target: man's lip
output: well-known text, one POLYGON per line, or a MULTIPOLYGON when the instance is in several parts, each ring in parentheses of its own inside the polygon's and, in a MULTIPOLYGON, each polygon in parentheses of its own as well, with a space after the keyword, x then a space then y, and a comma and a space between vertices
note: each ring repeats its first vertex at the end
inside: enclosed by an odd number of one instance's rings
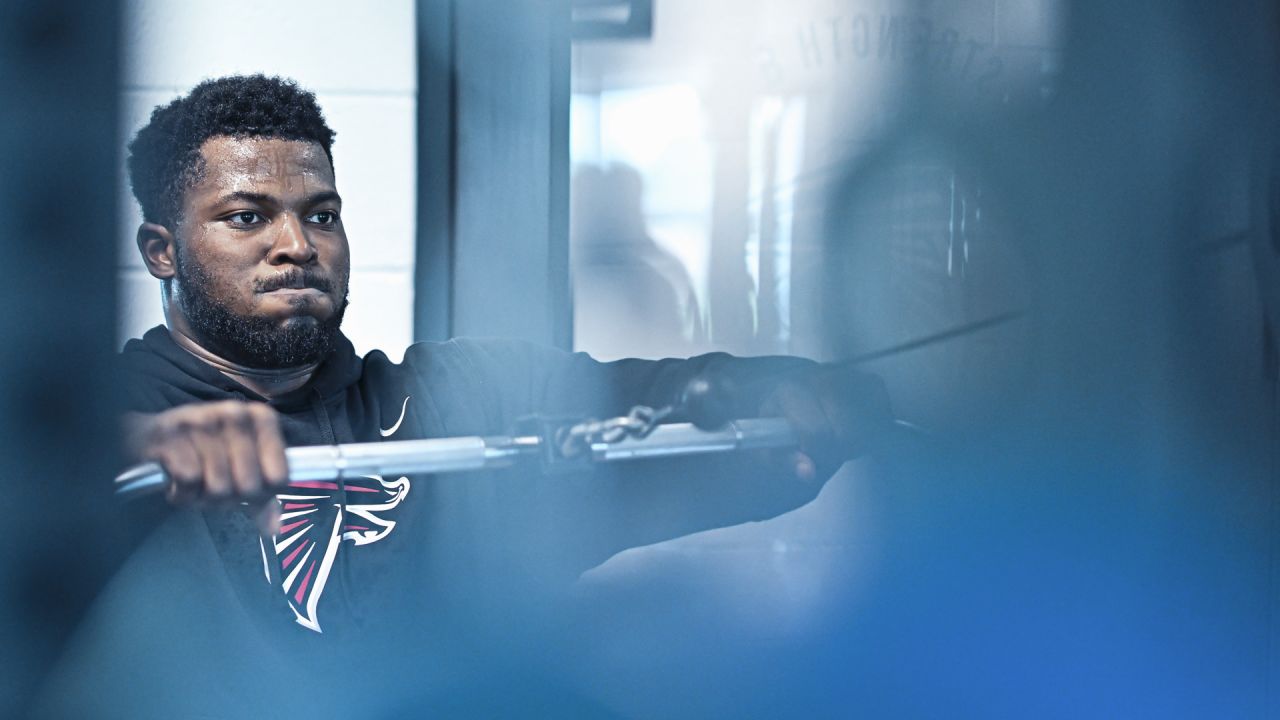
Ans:
POLYGON ((309 294, 324 295, 321 290, 314 288, 278 288, 278 289, 267 291, 262 294, 287 296, 292 295, 302 295, 309 294))

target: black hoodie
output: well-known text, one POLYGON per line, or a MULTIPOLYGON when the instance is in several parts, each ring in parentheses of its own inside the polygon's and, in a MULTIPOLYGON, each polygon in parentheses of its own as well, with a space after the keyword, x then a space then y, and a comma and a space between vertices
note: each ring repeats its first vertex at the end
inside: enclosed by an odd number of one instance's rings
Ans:
MULTIPOLYGON (((243 694, 276 692, 270 679, 282 668, 334 668, 325 658, 431 647, 440 668, 425 673, 442 678, 463 659, 495 656, 461 649, 507 644, 514 631, 534 625, 583 571, 626 549, 702 530, 775 516, 813 499, 819 485, 760 473, 747 456, 649 462, 545 477, 536 467, 415 477, 358 479, 293 489, 281 497, 284 522, 277 538, 261 538, 245 512, 175 510, 152 498, 160 522, 108 588, 67 663, 94 667, 93 675, 69 673, 76 697, 110 692, 190 664, 202 670, 170 688, 162 682, 146 681, 149 692, 170 692, 172 702, 153 697, 154 707, 169 709, 203 693, 189 682, 208 682, 207 695, 234 693, 225 683, 238 683, 243 694), (240 663, 257 656, 261 670, 203 677, 220 652, 240 663)), ((587 356, 509 340, 460 340, 412 345, 398 364, 377 350, 360 359, 344 337, 304 387, 268 401, 179 347, 162 326, 127 344, 121 356, 131 411, 154 413, 187 403, 236 399, 267 402, 279 412, 289 446, 507 433, 516 419, 532 414, 607 417, 624 414, 634 405, 662 406, 672 403, 693 376, 724 375, 740 390, 733 413, 750 417, 778 375, 811 363, 789 358, 740 359, 717 353, 686 360, 599 362, 587 356)), ((414 666, 428 662, 418 652, 414 666)))
MULTIPOLYGON (((409 582, 392 578, 414 568, 413 585, 447 577, 438 599, 448 602, 462 592, 470 610, 487 601, 479 594, 496 586, 526 589, 565 583, 620 550, 700 530, 777 515, 811 498, 813 489, 771 478, 746 483, 736 472, 690 477, 688 463, 650 466, 637 472, 543 477, 529 469, 420 478, 383 478, 349 482, 340 490, 333 482, 284 496, 284 518, 275 551, 236 513, 205 512, 206 521, 236 587, 262 586, 270 576, 288 589, 274 594, 274 602, 304 628, 329 631, 329 615, 357 622, 377 606, 354 602, 357 594, 384 597, 382 585, 409 582)), ((745 360, 718 353, 687 360, 598 362, 587 356, 510 340, 461 340, 413 345, 398 365, 377 350, 360 359, 345 338, 304 387, 268 401, 177 346, 162 326, 127 344, 122 355, 132 411, 157 412, 185 403, 237 399, 269 402, 281 414, 286 443, 291 446, 508 433, 516 419, 533 414, 604 417, 625 414, 633 405, 669 406, 693 376, 705 373, 729 375, 742 393, 736 415, 753 415, 772 376, 806 362, 781 358, 745 360)), ((244 602, 271 604, 255 590, 244 602)))

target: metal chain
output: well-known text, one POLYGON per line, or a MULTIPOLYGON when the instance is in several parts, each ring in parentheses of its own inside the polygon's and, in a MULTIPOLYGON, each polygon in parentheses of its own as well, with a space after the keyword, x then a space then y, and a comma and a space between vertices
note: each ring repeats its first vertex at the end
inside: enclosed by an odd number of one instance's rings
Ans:
POLYGON ((643 439, 652 433, 659 423, 674 411, 674 406, 668 406, 657 409, 639 405, 632 408, 626 416, 616 417, 603 420, 591 419, 558 432, 556 440, 562 455, 567 458, 574 457, 598 442, 615 443, 627 438, 643 439))

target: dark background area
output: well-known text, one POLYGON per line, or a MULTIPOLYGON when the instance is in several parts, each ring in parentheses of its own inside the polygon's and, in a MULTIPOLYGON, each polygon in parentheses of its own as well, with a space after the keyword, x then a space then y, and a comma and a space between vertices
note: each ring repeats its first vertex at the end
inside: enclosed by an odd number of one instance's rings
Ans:
POLYGON ((0 264, 3 304, 0 358, 4 378, 2 422, 5 497, 11 514, 4 523, 0 599, 4 645, 0 653, 0 716, 13 717, 22 709, 106 577, 119 561, 118 528, 107 482, 114 471, 114 419, 109 365, 116 319, 113 238, 116 212, 116 97, 119 8, 112 2, 13 2, 0 9, 0 208, 4 218, 4 262, 0 264))

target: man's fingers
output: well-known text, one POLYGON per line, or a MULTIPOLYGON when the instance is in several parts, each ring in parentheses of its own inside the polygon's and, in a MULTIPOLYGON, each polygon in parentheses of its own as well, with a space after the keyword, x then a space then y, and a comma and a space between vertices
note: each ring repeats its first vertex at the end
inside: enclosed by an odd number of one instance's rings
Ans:
POLYGON ((836 440, 846 447, 858 440, 857 436, 860 430, 860 424, 854 410, 845 398, 835 393, 821 393, 816 397, 821 406, 821 411, 836 440))
POLYGON ((876 437, 892 424, 893 416, 890 400, 884 384, 879 378, 871 375, 842 373, 828 379, 830 389, 820 393, 822 403, 841 444, 859 454, 866 451, 876 437))
POLYGON ((771 399, 773 407, 768 409, 786 419, 794 426, 800 440, 800 455, 806 460, 794 463, 796 475, 805 479, 817 473, 816 466, 820 463, 825 466, 833 464, 834 456, 839 455, 835 425, 821 394, 808 385, 800 383, 789 383, 780 386, 771 399))
POLYGON ((287 465, 278 414, 266 404, 240 401, 224 401, 189 405, 150 415, 132 415, 125 418, 126 449, 139 459, 158 461, 170 477, 166 492, 168 499, 175 504, 189 504, 206 500, 217 504, 260 499, 266 489, 287 483, 287 465))
POLYGON ((256 425, 247 408, 236 408, 224 422, 223 436, 225 441, 228 455, 228 465, 234 490, 239 497, 248 498, 257 496, 262 490, 262 474, 259 457, 256 425))
POLYGON ((251 407, 251 414, 254 425, 257 442, 258 460, 263 481, 270 487, 281 487, 288 482, 288 469, 284 441, 277 414, 266 405, 251 407))
POLYGON ((164 447, 161 456, 156 458, 170 478, 166 491, 166 497, 169 502, 176 504, 192 503, 200 497, 202 481, 202 465, 200 457, 193 444, 185 438, 172 438, 164 447))
POLYGON ((203 480, 203 496, 214 502, 225 501, 231 497, 234 487, 230 472, 227 443, 220 432, 203 428, 193 434, 193 441, 200 455, 203 480))
POLYGON ((802 435, 829 433, 831 429, 827 415, 817 392, 802 385, 783 386, 776 395, 775 400, 778 411, 793 424, 802 435))

